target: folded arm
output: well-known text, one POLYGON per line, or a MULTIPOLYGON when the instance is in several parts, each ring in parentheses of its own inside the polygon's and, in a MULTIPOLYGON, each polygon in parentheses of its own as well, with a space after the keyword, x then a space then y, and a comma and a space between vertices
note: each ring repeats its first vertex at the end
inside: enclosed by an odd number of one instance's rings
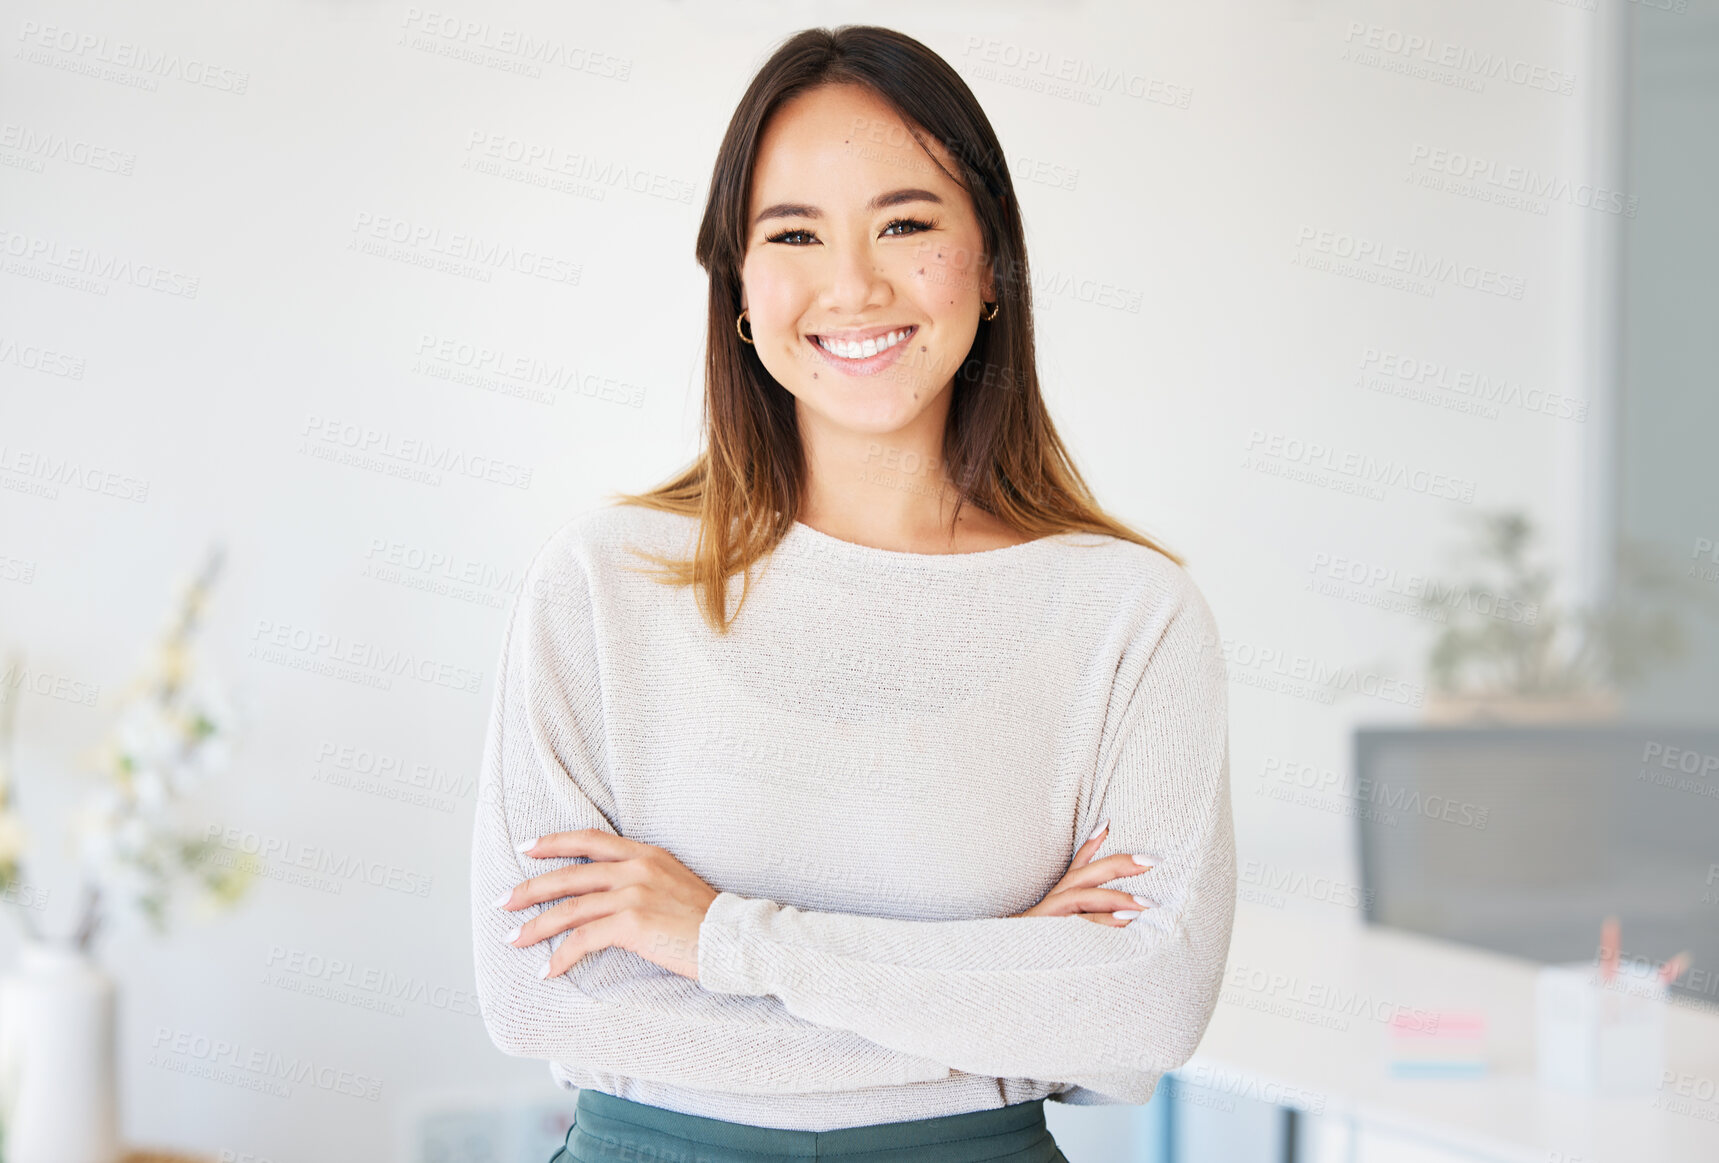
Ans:
POLYGON ((700 929, 699 981, 718 994, 779 997, 791 1015, 850 1031, 904 1054, 936 1058, 963 1072, 1072 1082, 1129 1101, 1143 1101, 1159 1074, 1183 1064, 1192 1054, 1216 1005, 1233 917, 1236 873, 1229 796, 1226 683, 1211 614, 1197 591, 1178 573, 1178 594, 1128 700, 1099 774, 1097 819, 1108 816, 1111 828, 1099 856, 1120 852, 1154 853, 1156 867, 1105 884, 1158 901, 1127 927, 1100 926, 1073 916, 922 922, 813 911, 723 892, 714 902, 700 929))
POLYGON ((515 843, 551 832, 593 827, 614 833, 614 802, 606 779, 601 696, 583 570, 551 541, 533 560, 506 628, 483 755, 472 844, 472 922, 477 992, 485 1027, 496 1046, 511 1055, 560 1060, 586 1069, 681 1085, 745 1093, 833 1092, 941 1079, 951 1072, 937 1061, 885 1048, 849 1031, 825 1027, 791 1014, 778 998, 720 996, 631 952, 610 947, 586 956, 565 974, 543 981, 537 974, 549 955, 549 943, 516 949, 504 940, 508 930, 556 902, 509 912, 492 903, 518 883, 572 860, 536 860, 516 853, 515 843))

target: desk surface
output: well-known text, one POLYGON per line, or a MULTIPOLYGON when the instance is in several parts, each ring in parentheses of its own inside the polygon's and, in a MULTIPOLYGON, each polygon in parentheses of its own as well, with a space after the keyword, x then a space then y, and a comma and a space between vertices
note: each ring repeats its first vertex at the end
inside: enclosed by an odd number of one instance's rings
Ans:
POLYGON ((1512 1163, 1715 1163, 1719 1150, 1719 1014, 1680 1004, 1667 1006, 1666 1065, 1679 1079, 1651 1096, 1629 1099, 1570 1096, 1541 1088, 1535 1078, 1534 1010, 1537 963, 1397 930, 1283 912, 1239 902, 1222 997, 1197 1054, 1176 1075, 1224 1091, 1363 1122, 1512 1163), (1399 1009, 1478 1011, 1486 1015, 1488 1074, 1476 1079, 1402 1079, 1389 1076, 1389 1017, 1399 1009))

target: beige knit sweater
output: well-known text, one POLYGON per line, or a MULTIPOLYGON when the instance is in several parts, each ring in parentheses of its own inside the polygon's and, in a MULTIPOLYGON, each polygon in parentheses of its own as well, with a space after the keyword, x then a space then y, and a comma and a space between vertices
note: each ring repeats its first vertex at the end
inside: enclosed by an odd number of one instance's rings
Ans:
POLYGON ((1160 1075, 1191 1056, 1216 1005, 1236 898, 1225 681, 1212 614, 1185 572, 1157 552, 1108 536, 1069 533, 990 551, 939 555, 888 551, 839 540, 799 523, 754 571, 752 589, 728 638, 701 621, 691 591, 652 581, 627 545, 686 555, 694 544, 695 520, 632 506, 601 506, 564 523, 531 559, 504 638, 483 758, 471 860, 476 991, 489 1035, 505 1053, 549 1059, 554 1080, 682 1112, 769 1127, 815 1130, 930 1117, 1046 1098, 1075 1104, 1146 1102, 1160 1075), (697 982, 614 947, 585 957, 563 977, 537 978, 557 939, 515 950, 503 934, 541 908, 506 912, 491 902, 520 881, 571 861, 520 856, 516 841, 591 826, 666 849, 719 892, 700 929, 697 982), (1105 884, 1160 902, 1124 928, 1068 917, 1020 917, 1064 875, 1075 851, 1105 817, 1111 829, 1099 852, 1156 855, 1156 866, 1105 884))

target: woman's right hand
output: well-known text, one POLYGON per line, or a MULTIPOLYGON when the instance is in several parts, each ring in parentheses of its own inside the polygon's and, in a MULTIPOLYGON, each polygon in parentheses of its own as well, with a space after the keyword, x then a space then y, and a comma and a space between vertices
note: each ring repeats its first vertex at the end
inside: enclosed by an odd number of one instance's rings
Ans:
POLYGON ((1123 853, 1109 856, 1089 864, 1108 831, 1107 819, 1076 852, 1069 871, 1037 905, 1013 917, 1077 915, 1092 922, 1117 927, 1127 926, 1144 909, 1156 907, 1156 902, 1118 890, 1097 887, 1105 882, 1141 872, 1155 864, 1156 857, 1123 853))

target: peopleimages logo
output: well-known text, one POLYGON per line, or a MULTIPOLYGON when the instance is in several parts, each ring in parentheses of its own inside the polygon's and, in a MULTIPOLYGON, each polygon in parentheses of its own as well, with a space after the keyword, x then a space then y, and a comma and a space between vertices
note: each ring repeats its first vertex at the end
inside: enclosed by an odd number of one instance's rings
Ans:
MULTIPOLYGON (((1085 90, 1086 103, 1098 104, 1103 94, 1112 93, 1184 109, 1189 108, 1192 88, 1124 69, 1096 65, 1091 62, 1035 48, 1028 48, 991 38, 969 35, 963 49, 964 61, 998 66, 1014 72, 1020 80, 1028 83, 1018 86, 1065 96, 1076 96, 1079 90, 1085 90)), ((1006 73, 986 78, 1011 83, 1006 73)))
POLYGON ((21 344, 16 338, 0 335, 0 364, 7 364, 17 368, 57 377, 79 380, 84 379, 85 359, 26 342, 21 344))
POLYGON ((1639 200, 1637 196, 1583 182, 1572 182, 1566 178, 1541 173, 1531 167, 1505 164, 1480 156, 1415 142, 1410 149, 1410 166, 1464 181, 1495 188, 1504 192, 1547 201, 1560 201, 1578 207, 1635 218, 1639 200))
POLYGON ((476 776, 467 770, 453 771, 423 760, 408 762, 403 756, 325 739, 318 746, 314 761, 319 769, 327 769, 319 782, 332 783, 341 776, 360 785, 361 790, 380 784, 393 785, 389 799, 415 795, 422 796, 432 806, 454 808, 451 801, 469 799, 477 787, 476 776))
MULTIPOLYGON (((1223 1093, 1274 1105, 1289 1106, 1316 1114, 1324 1113, 1326 1102, 1324 1094, 1269 1080, 1261 1080, 1251 1075, 1227 1070, 1221 1066, 1201 1063, 1177 1072, 1175 1076, 1178 1080, 1223 1093)), ((1177 1098, 1180 1102, 1185 1096, 1178 1094, 1177 1098)))
POLYGON ((1243 860, 1239 870, 1240 885, 1261 889, 1269 898, 1258 902, 1281 908, 1282 900, 1273 902, 1268 895, 1296 896, 1341 907, 1356 909, 1365 905, 1371 909, 1374 897, 1372 890, 1325 876, 1292 869, 1286 869, 1254 859, 1243 860))
MULTIPOLYGON (((1358 1017, 1389 1025, 1395 1024, 1429 1032, 1437 1032, 1442 1014, 1372 994, 1354 987, 1311 980, 1269 969, 1236 963, 1225 979, 1225 987, 1243 996, 1250 994, 1339 1018, 1358 1017)), ((1283 1016, 1303 1016, 1290 1009, 1283 1016)), ((1347 1029, 1347 1022, 1335 1028, 1347 1029)))
POLYGON ((432 984, 426 979, 349 961, 294 947, 272 944, 264 963, 267 971, 264 982, 311 996, 325 997, 329 1000, 346 1001, 345 992, 367 995, 374 1000, 389 1003, 386 1011, 400 1017, 399 1001, 414 1001, 431 1008, 472 1016, 480 1016, 479 1002, 471 991, 440 984, 432 984), (329 988, 320 991, 309 986, 313 981, 329 988))
POLYGON ((326 631, 258 617, 249 636, 248 656, 266 661, 389 689, 394 676, 470 693, 479 691, 483 671, 419 655, 412 651, 326 631))
POLYGON ((516 58, 519 63, 528 67, 532 76, 541 76, 542 66, 620 81, 629 80, 633 63, 631 59, 533 33, 525 29, 466 18, 434 9, 426 10, 412 5, 405 10, 401 25, 413 34, 432 38, 461 49, 480 49, 516 58))
POLYGON ((1489 806, 1432 794, 1425 796, 1417 789, 1351 773, 1342 774, 1275 755, 1266 756, 1259 777, 1289 794, 1272 796, 1313 807, 1335 804, 1347 809, 1345 814, 1365 813, 1363 818, 1395 826, 1396 814, 1413 815, 1478 830, 1486 829, 1490 812, 1489 806))
POLYGON ((390 431, 309 413, 300 432, 307 444, 314 440, 327 447, 354 455, 437 473, 443 472, 529 490, 533 468, 501 459, 475 454, 451 444, 439 444, 433 440, 403 436, 390 431))
POLYGON ((347 248, 380 257, 391 258, 456 273, 481 275, 486 282, 494 269, 510 270, 556 283, 578 285, 583 265, 543 251, 504 243, 463 231, 445 229, 437 224, 416 222, 392 215, 356 211, 347 248))
POLYGON ((433 875, 348 853, 336 853, 328 848, 216 822, 206 825, 205 843, 243 854, 265 863, 277 861, 284 866, 312 871, 332 878, 339 884, 357 878, 372 886, 419 897, 428 896, 433 883, 433 875))
POLYGON ((1646 766, 1655 761, 1662 768, 1690 775, 1698 775, 1704 779, 1719 773, 1719 755, 1711 755, 1654 741, 1645 742, 1641 763, 1646 766))
POLYGON ((94 706, 101 690, 100 684, 89 683, 44 671, 33 669, 20 659, 15 657, 9 660, 0 674, 0 702, 6 702, 11 697, 4 692, 15 691, 27 691, 38 695, 85 706, 94 706))
POLYGON ((159 1025, 151 1042, 148 1064, 290 1099, 292 1085, 306 1083, 326 1091, 368 1101, 379 1101, 383 1081, 373 1076, 336 1067, 298 1054, 289 1056, 281 1052, 159 1025))
MULTIPOLYGON (((1704 557, 1715 564, 1719 564, 1719 543, 1712 538, 1699 536, 1694 539, 1690 560, 1697 563, 1704 557)), ((1687 576, 1700 580, 1712 582, 1719 581, 1719 569, 1711 568, 1704 565, 1690 564, 1687 576)))
POLYGON ((566 149, 551 143, 536 142, 482 129, 472 129, 468 134, 466 150, 492 162, 514 164, 527 171, 593 183, 601 191, 624 189, 636 194, 687 205, 692 205, 695 188, 692 182, 656 172, 650 169, 566 149))
POLYGON ((41 162, 55 160, 98 171, 130 176, 134 173, 136 154, 54 131, 40 130, 14 122, 0 123, 0 149, 16 151, 35 162, 34 172, 41 172, 41 162))
POLYGON ((58 499, 60 485, 73 486, 128 502, 144 503, 148 500, 149 481, 87 464, 77 459, 0 443, 0 487, 19 492, 34 492, 49 499, 58 499))
POLYGON ((175 79, 191 85, 242 95, 246 92, 251 74, 174 52, 160 51, 129 41, 54 25, 42 25, 30 19, 21 22, 17 40, 27 47, 55 51, 79 62, 129 69, 145 74, 150 83, 146 87, 153 90, 161 77, 175 79))
POLYGON ((1201 636, 1199 651, 1216 650, 1225 663, 1229 680, 1238 684, 1277 689, 1282 684, 1284 693, 1317 692, 1321 702, 1331 702, 1338 693, 1353 693, 1415 707, 1424 705, 1425 687, 1374 671, 1347 665, 1334 665, 1308 655, 1288 652, 1278 648, 1208 633, 1201 636))
POLYGON ((1349 597, 1344 585, 1360 591, 1401 597, 1440 610, 1454 610, 1510 622, 1534 625, 1538 619, 1538 604, 1499 595, 1493 591, 1473 589, 1465 583, 1443 583, 1420 574, 1400 574, 1397 569, 1351 557, 1315 551, 1308 569, 1314 576, 1309 588, 1330 596, 1349 597))
MULTIPOLYGON (((105 296, 113 284, 124 284, 181 298, 196 299, 200 278, 157 263, 143 262, 93 246, 65 245, 58 240, 0 226, 0 257, 15 258, 27 264, 39 265, 45 275, 56 276, 42 281, 78 280, 76 288, 105 296)), ((31 267, 15 268, 8 266, 8 273, 30 275, 31 267)))
POLYGON ((1585 423, 1589 413, 1586 401, 1537 388, 1524 389, 1520 383, 1468 369, 1453 368, 1442 362, 1367 346, 1362 352, 1359 366, 1362 371, 1404 384, 1435 389, 1490 405, 1499 404, 1515 407, 1527 412, 1585 423))
POLYGON ((1573 94, 1573 74, 1502 53, 1484 52, 1431 36, 1358 21, 1349 21, 1344 39, 1346 43, 1435 68, 1450 70, 1452 74, 1475 80, 1502 79, 1510 83, 1563 95, 1573 94))
POLYGON ((1392 485, 1406 488, 1413 492, 1469 503, 1473 502, 1476 486, 1475 482, 1352 451, 1341 451, 1321 442, 1251 429, 1244 453, 1244 467, 1256 467, 1249 462, 1262 458, 1350 478, 1358 484, 1375 488, 1392 485))
POLYGON ((1410 280, 1422 280, 1427 285, 1453 283, 1466 289, 1516 300, 1524 299, 1525 278, 1472 263, 1460 263, 1448 258, 1436 257, 1420 249, 1382 243, 1376 240, 1344 232, 1303 225, 1298 229, 1296 257, 1326 255, 1354 264, 1360 268, 1375 267, 1410 280))

